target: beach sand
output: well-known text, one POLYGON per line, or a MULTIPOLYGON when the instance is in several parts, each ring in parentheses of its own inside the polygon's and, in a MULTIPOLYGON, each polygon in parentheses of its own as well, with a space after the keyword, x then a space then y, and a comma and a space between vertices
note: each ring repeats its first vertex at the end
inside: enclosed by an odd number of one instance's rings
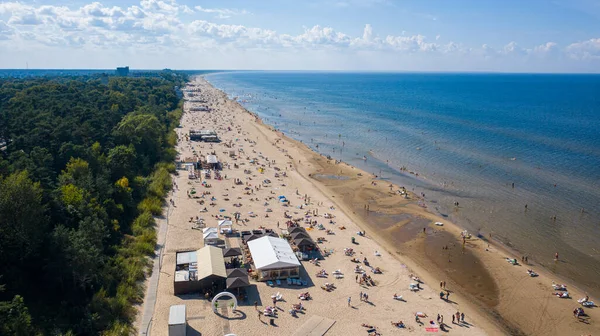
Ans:
MULTIPOLYGON (((600 316, 595 309, 585 309, 590 316, 587 323, 577 321, 571 313, 578 305, 576 300, 585 294, 569 287, 572 299, 560 299, 552 295, 552 276, 534 266, 512 266, 504 257, 517 257, 498 245, 476 237, 466 240, 464 250, 460 238, 461 229, 421 207, 418 196, 408 193, 408 199, 398 193, 399 188, 348 165, 329 160, 268 126, 201 78, 196 78, 201 90, 200 96, 208 102, 211 112, 186 112, 177 131, 180 139, 177 148, 181 158, 203 156, 213 151, 224 164, 224 181, 208 180, 212 188, 201 187, 202 179, 190 180, 184 171, 173 178, 178 187, 169 196, 175 203, 168 213, 168 229, 159 278, 156 303, 151 329, 151 335, 167 335, 169 306, 179 304, 187 305, 188 334, 221 335, 231 333, 239 335, 291 335, 313 315, 336 320, 327 335, 368 335, 363 323, 375 326, 382 335, 406 333, 417 335, 432 334, 415 322, 415 312, 425 312, 429 317, 420 319, 427 325, 440 313, 451 334, 462 335, 585 335, 598 333, 600 329, 595 322, 600 316), (198 294, 177 296, 172 293, 176 251, 203 248, 202 231, 191 229, 190 217, 201 216, 208 226, 216 227, 219 209, 225 209, 225 215, 239 210, 249 222, 233 226, 240 231, 262 226, 276 230, 278 221, 284 227, 286 209, 294 218, 302 217, 306 210, 319 210, 318 222, 335 232, 333 236, 319 230, 309 230, 311 238, 324 237, 328 240, 319 247, 334 252, 317 266, 307 262, 302 262, 301 277, 310 278, 308 287, 268 287, 265 283, 252 281, 249 302, 241 302, 237 312, 225 309, 226 318, 213 313, 208 302, 198 294), (359 259, 367 257, 371 265, 382 268, 383 274, 371 274, 377 286, 360 286, 355 280, 354 265, 342 250, 348 247, 354 248, 359 259), (286 300, 277 304, 282 308, 272 327, 265 316, 259 321, 253 302, 258 301, 260 308, 271 304, 271 295, 280 292, 286 300), (184 141, 190 128, 214 129, 218 134, 222 143, 214 144, 184 141), (208 212, 200 213, 201 206, 186 194, 193 186, 198 192, 209 191, 216 199, 216 206, 207 206, 208 212), (294 318, 287 312, 293 303, 298 303, 297 294, 309 291, 313 300, 303 302, 306 310, 294 318), (269 178, 273 183, 248 195, 242 186, 234 186, 235 177, 254 187, 269 178), (314 274, 323 268, 330 273, 339 268, 345 275, 344 279, 318 278, 314 274), (414 292, 409 291, 410 273, 420 277, 422 290, 414 292), (448 301, 439 300, 441 280, 446 281, 451 293, 448 301), (286 195, 292 204, 285 208, 268 197, 286 195), (452 315, 458 311, 465 313, 465 323, 452 324, 452 315), (335 284, 336 290, 328 293, 319 287, 326 282, 335 284), (245 152, 235 161, 228 156, 229 150, 245 152), (310 198, 310 204, 302 210, 298 209, 306 193, 310 198), (533 267, 541 276, 532 279, 525 271, 533 267), (325 212, 335 215, 333 226, 322 216, 325 212), (389 323, 403 320, 407 329, 399 329, 389 323), (361 302, 359 292, 368 292, 370 302, 361 302), (250 158, 265 166, 263 174, 258 171, 259 165, 249 163, 250 158), (273 211, 265 219, 265 200, 273 211), (401 294, 406 301, 393 300, 393 293, 401 294), (288 177, 274 177, 276 167, 288 177), (361 230, 366 230, 366 238, 356 235, 361 230), (347 298, 352 297, 352 307, 348 307, 347 298), (351 237, 355 237, 358 245, 351 244, 351 237), (434 222, 443 222, 445 226, 435 226, 434 222), (243 204, 238 208, 232 205, 238 202, 243 204), (250 211, 258 216, 249 217, 250 211), (246 175, 244 169, 252 170, 246 175)), ((226 239, 232 248, 242 243, 236 239, 226 239)))

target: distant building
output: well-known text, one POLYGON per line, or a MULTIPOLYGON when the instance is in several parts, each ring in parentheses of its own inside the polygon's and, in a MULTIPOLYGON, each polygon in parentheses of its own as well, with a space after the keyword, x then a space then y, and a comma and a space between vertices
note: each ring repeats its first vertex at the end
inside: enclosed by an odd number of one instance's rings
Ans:
POLYGON ((128 76, 129 72, 129 66, 125 66, 127 67, 118 67, 116 68, 116 72, 117 76, 121 76, 125 77, 128 76))

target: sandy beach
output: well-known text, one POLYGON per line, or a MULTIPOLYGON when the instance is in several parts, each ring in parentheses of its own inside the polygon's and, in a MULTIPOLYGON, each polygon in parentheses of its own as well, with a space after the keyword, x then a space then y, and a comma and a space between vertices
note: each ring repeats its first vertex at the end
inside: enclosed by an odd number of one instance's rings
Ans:
MULTIPOLYGON (((471 237, 462 241, 460 228, 424 209, 418 195, 401 192, 402 188, 377 179, 372 175, 341 162, 329 160, 268 126, 200 77, 193 83, 200 88, 199 96, 207 102, 210 112, 185 110, 178 133, 179 139, 177 147, 180 158, 203 157, 213 151, 222 163, 222 180, 209 179, 210 189, 201 185, 202 179, 190 180, 184 170, 172 178, 176 186, 169 197, 175 205, 168 208, 168 228, 158 282, 157 296, 151 329, 151 335, 166 335, 170 305, 187 305, 188 334, 217 335, 292 335, 313 315, 336 321, 326 335, 368 335, 367 329, 375 329, 383 335, 409 333, 413 335, 429 335, 425 328, 441 314, 448 333, 458 335, 588 335, 600 333, 598 309, 584 308, 587 315, 582 320, 574 318, 572 310, 581 306, 576 302, 586 294, 567 283, 570 298, 562 299, 553 295, 552 282, 560 280, 535 265, 526 263, 488 237, 471 237), (268 287, 266 283, 252 281, 249 300, 240 303, 237 311, 228 310, 226 318, 213 313, 209 302, 198 294, 174 296, 173 289, 176 252, 203 248, 202 231, 191 229, 190 217, 202 216, 207 226, 216 226, 219 216, 238 211, 247 220, 233 226, 237 230, 249 230, 264 227, 280 232, 284 227, 286 210, 293 217, 302 217, 306 211, 318 211, 317 221, 334 232, 329 235, 322 230, 309 230, 311 238, 326 238, 319 248, 334 252, 316 265, 302 261, 301 276, 310 279, 307 287, 268 287), (356 265, 344 253, 344 248, 353 248, 358 259, 368 258, 371 265, 381 269, 383 274, 371 274, 376 286, 358 285, 353 269, 356 265), (273 326, 258 317, 253 302, 258 301, 259 308, 271 305, 271 294, 282 293, 284 301, 277 303, 281 309, 273 326), (222 142, 213 144, 185 140, 190 128, 215 130, 222 142), (208 212, 199 212, 206 207, 187 195, 193 187, 200 193, 209 191, 215 205, 207 207, 208 212), (313 299, 303 302, 306 309, 295 318, 287 310, 298 301, 298 293, 309 291, 313 299), (341 279, 315 277, 321 268, 330 273, 339 269, 345 276, 341 279), (440 281, 445 281, 450 294, 447 301, 439 299, 440 281), (419 291, 410 291, 411 275, 422 280, 419 291), (291 205, 284 207, 271 198, 285 194, 291 205), (465 323, 453 323, 451 318, 457 311, 465 314, 465 323), (333 283, 337 288, 329 292, 320 288, 326 282, 333 283), (419 325, 414 319, 417 312, 426 314, 419 325), (392 322, 404 321, 406 328, 396 328, 392 322), (508 263, 506 257, 518 259, 518 266, 508 263), (359 298, 360 292, 369 294, 367 303, 359 298), (540 275, 530 278, 527 269, 532 269, 540 275), (326 213, 332 214, 334 223, 322 216, 326 213), (228 154, 232 150, 239 154, 235 160, 228 154), (244 185, 234 185, 234 179, 240 179, 244 185), (272 182, 266 186, 260 182, 269 178, 272 182), (392 298, 395 293, 403 297, 402 301, 392 298), (359 236, 356 232, 365 230, 366 236, 359 236), (350 243, 353 236, 358 244, 350 243), (366 329, 362 324, 376 327, 366 329)), ((226 238, 226 245, 236 248, 242 244, 239 239, 226 238)))

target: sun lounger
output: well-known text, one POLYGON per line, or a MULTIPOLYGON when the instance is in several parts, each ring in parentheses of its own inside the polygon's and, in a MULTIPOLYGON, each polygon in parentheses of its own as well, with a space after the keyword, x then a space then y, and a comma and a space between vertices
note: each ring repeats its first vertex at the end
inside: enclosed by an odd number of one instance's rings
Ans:
POLYGON ((287 283, 288 285, 292 285, 292 279, 291 278, 287 278, 287 283))
POLYGON ((283 297, 281 293, 278 292, 278 293, 271 296, 271 298, 277 300, 277 301, 281 301, 283 297))
POLYGON ((308 281, 306 280, 302 280, 302 285, 304 286, 308 286, 308 281))
POLYGON ((563 284, 554 284, 552 285, 555 290, 567 290, 567 286, 563 284))
POLYGON ((267 285, 271 287, 274 287, 274 285, 273 281, 269 281, 271 280, 267 281, 267 285))
POLYGON ((276 285, 279 286, 281 286, 281 282, 278 278, 276 281, 276 285))

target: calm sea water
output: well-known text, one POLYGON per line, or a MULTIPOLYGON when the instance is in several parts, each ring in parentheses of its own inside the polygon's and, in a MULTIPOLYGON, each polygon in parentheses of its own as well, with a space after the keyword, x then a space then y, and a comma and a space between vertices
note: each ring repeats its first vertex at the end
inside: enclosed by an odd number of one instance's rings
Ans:
POLYGON ((207 75, 207 79, 268 123, 319 152, 342 160, 425 194, 430 208, 473 232, 493 236, 556 273, 573 280, 592 294, 600 294, 600 75, 468 74, 245 72, 230 72, 207 75), (553 263, 554 252, 559 252, 562 262, 553 263))

